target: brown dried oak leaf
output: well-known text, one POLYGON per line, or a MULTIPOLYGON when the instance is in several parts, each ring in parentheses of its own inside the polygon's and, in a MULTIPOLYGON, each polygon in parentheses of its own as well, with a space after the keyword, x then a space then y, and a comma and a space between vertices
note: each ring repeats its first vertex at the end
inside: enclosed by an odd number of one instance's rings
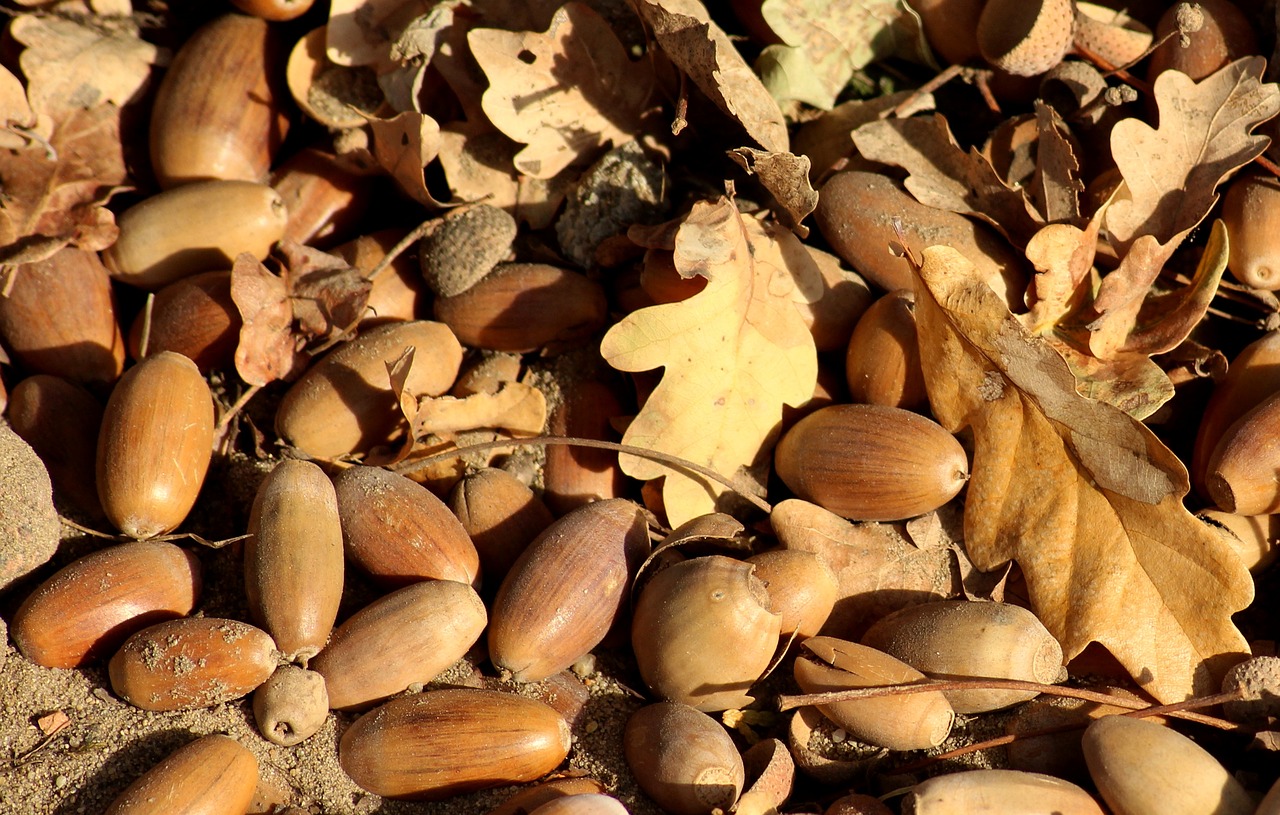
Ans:
MULTIPOLYGON (((665 368, 663 377, 623 436, 626 444, 663 452, 707 466, 728 477, 753 464, 776 433, 784 404, 796 406, 811 398, 817 375, 816 347, 797 304, 815 302, 823 290, 821 274, 808 252, 792 233, 742 216, 730 199, 697 203, 675 233, 674 264, 683 277, 703 276, 709 281, 703 290, 683 301, 642 308, 624 317, 602 339, 601 354, 616 369, 634 372, 665 368)), ((663 488, 664 505, 672 526, 712 510, 721 487, 647 459, 626 455, 618 457, 623 471, 642 481, 667 476, 663 488)))
POLYGON ((1247 644, 1230 617, 1252 601, 1253 585, 1246 567, 1214 531, 1188 513, 1181 502, 1189 487, 1186 468, 1144 425, 1112 406, 1080 396, 1070 369, 1044 339, 1031 335, 975 273, 970 262, 948 246, 926 248, 917 287, 916 312, 926 384, 934 414, 948 430, 973 429, 975 451, 965 510, 965 546, 976 566, 988 570, 1015 559, 1025 575, 1033 609, 1071 659, 1094 640, 1108 649, 1146 690, 1165 703, 1216 690, 1224 669, 1247 654, 1247 644))

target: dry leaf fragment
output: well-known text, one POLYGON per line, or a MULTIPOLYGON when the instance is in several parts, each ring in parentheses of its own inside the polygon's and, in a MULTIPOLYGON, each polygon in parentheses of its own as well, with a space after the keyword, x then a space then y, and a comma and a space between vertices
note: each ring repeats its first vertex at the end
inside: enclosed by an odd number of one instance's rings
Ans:
POLYGON ((235 354, 235 363, 238 374, 247 384, 260 386, 279 379, 286 379, 299 372, 304 364, 297 343, 291 330, 293 314, 285 281, 273 274, 250 253, 239 254, 234 263, 231 275, 231 296, 242 318, 239 342, 235 354))
POLYGON ((1146 427, 1112 406, 1079 396, 1068 365, 1044 340, 1030 335, 973 271, 973 265, 952 248, 937 246, 926 249, 917 292, 917 318, 926 382, 935 416, 948 429, 973 428, 975 453, 965 510, 965 546, 977 567, 989 570, 1015 559, 1025 574, 1033 609, 1071 659, 1094 640, 1106 647, 1144 688, 1166 703, 1215 691, 1222 672, 1249 650, 1230 615, 1251 603, 1254 584, 1237 556, 1183 507, 1181 500, 1189 488, 1186 470, 1146 427))
POLYGON ((461 398, 450 396, 419 396, 412 426, 415 439, 431 435, 450 440, 458 432, 483 428, 502 429, 517 435, 532 435, 542 432, 547 420, 547 406, 544 394, 535 387, 524 383, 506 383, 495 393, 477 393, 461 398))
POLYGON ((440 127, 434 119, 421 113, 405 111, 390 119, 370 118, 368 122, 373 135, 373 152, 376 159, 404 192, 419 203, 433 209, 442 206, 427 189, 422 169, 437 157, 441 147, 440 127))
POLYGON ((467 34, 472 53, 489 79, 489 88, 483 95, 482 106, 487 117, 500 131, 526 146, 514 159, 519 172, 539 178, 550 178, 578 160, 594 158, 594 153, 610 143, 616 146, 633 139, 640 128, 640 119, 651 88, 648 63, 633 63, 605 20, 585 4, 570 2, 557 11, 547 32, 515 32, 496 29, 474 29, 467 34))
POLYGON ((333 335, 351 329, 364 315, 373 284, 342 258, 298 243, 287 238, 278 249, 284 267, 281 274, 287 288, 298 333, 310 341, 330 339, 333 335))
POLYGON ((801 225, 802 220, 813 212, 817 205, 818 195, 809 182, 810 161, 807 156, 798 156, 791 153, 776 153, 748 147, 741 147, 729 152, 729 156, 749 173, 756 176, 778 205, 775 212, 779 220, 802 238, 808 237, 808 228, 801 225))
POLYGON ((1046 223, 1077 223, 1080 217, 1079 198, 1085 187, 1079 177, 1079 165, 1070 142, 1066 138, 1066 125, 1052 107, 1037 99, 1035 103, 1037 132, 1036 145, 1036 166, 1028 194, 1032 204, 1046 223))
POLYGON ((336 64, 351 67, 385 62, 389 57, 391 44, 411 21, 428 13, 433 3, 423 0, 331 0, 326 35, 326 52, 330 60, 336 64))
POLYGON ((785 120, 777 103, 736 49, 725 32, 711 20, 706 8, 697 0, 638 0, 640 13, 652 29, 660 47, 669 59, 694 82, 719 109, 739 122, 758 145, 772 152, 788 152, 789 146, 785 120))
MULTIPOLYGON (((729 199, 695 204, 675 235, 674 264, 683 277, 707 277, 706 288, 686 300, 636 310, 610 329, 602 341, 601 353, 611 366, 627 372, 666 368, 661 381, 625 432, 623 443, 676 455, 730 476, 756 462, 780 423, 782 404, 799 405, 812 396, 818 368, 814 341, 795 303, 814 301, 823 289, 820 272, 793 234, 779 230, 769 232, 755 220, 742 217, 729 199)), ((648 460, 624 455, 618 457, 623 471, 643 481, 667 475, 663 489, 664 507, 673 526, 712 510, 721 487, 648 460)))

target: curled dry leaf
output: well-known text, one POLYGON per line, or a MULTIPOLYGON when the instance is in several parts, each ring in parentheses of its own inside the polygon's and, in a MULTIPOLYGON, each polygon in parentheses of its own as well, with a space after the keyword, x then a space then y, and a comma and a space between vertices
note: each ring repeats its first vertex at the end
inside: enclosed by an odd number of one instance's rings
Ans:
POLYGON ((245 252, 236 257, 231 274, 231 296, 243 320, 235 356, 236 373, 248 384, 260 386, 279 379, 288 379, 300 373, 306 363, 292 330, 293 314, 287 283, 272 273, 250 253, 245 252))
POLYGON ((796 231, 802 239, 808 236, 808 228, 801 225, 803 219, 813 212, 817 205, 818 197, 809 180, 810 160, 808 156, 764 151, 748 147, 741 147, 729 152, 729 156, 751 175, 755 175, 777 204, 775 211, 777 217, 784 225, 796 231))
POLYGON ((407 110, 390 119, 370 118, 369 125, 373 135, 373 153, 378 162, 405 193, 422 205, 434 209, 442 206, 427 189, 423 169, 440 153, 441 139, 439 124, 432 117, 407 110))
MULTIPOLYGON (((730 475, 756 461, 775 435, 783 404, 798 405, 811 397, 818 372, 815 344, 795 303, 815 301, 822 291, 822 278, 810 255, 792 234, 741 216, 732 201, 723 198, 716 202, 698 202, 675 233, 674 264, 682 277, 707 277, 706 288, 686 300, 640 309, 621 320, 603 337, 601 353, 611 366, 627 372, 666 368, 661 381, 625 432, 623 443, 673 454, 730 475)), ((644 481, 666 475, 663 490, 664 507, 673 526, 712 510, 721 487, 689 474, 635 456, 621 455, 619 461, 623 471, 644 481)))
POLYGON ((1230 617, 1252 601, 1253 583, 1241 561, 1219 537, 1188 513, 1180 501, 1190 488, 1185 467, 1146 427, 1114 407, 1079 395, 1070 369, 1045 340, 1031 335, 974 273, 972 264, 952 248, 938 246, 925 249, 917 292, 916 314, 926 383, 935 416, 949 430, 971 427, 976 448, 965 510, 965 546, 976 566, 988 570, 1015 559, 1025 575, 1033 610, 1072 659, 1094 640, 1108 649, 1144 688, 1165 703, 1215 691, 1223 671, 1249 650, 1230 617))
POLYGON ((586 4, 569 2, 557 11, 547 32, 517 32, 495 29, 474 29, 467 34, 471 50, 490 82, 481 102, 485 113, 497 128, 511 138, 526 145, 515 157, 515 167, 522 173, 546 180, 580 159, 588 160, 609 143, 617 146, 634 138, 652 85, 648 62, 633 63, 607 22, 586 4))

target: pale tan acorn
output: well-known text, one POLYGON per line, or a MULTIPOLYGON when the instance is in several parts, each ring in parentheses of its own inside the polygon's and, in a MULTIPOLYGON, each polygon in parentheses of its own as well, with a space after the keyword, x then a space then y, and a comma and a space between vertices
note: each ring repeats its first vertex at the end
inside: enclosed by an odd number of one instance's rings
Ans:
POLYGON ((338 762, 355 783, 363 789, 383 797, 436 800, 470 791, 533 780, 555 769, 566 758, 571 745, 569 725, 553 709, 539 701, 497 691, 456 688, 429 691, 397 698, 358 718, 341 737, 338 762))
POLYGON ((957 440, 940 425, 914 412, 880 405, 832 405, 806 415, 783 435, 775 450, 774 464, 777 474, 794 494, 851 520, 902 520, 937 509, 956 495, 969 478, 967 456, 957 440))
POLYGON ((153 171, 162 187, 170 188, 196 181, 216 179, 259 182, 263 180, 290 124, 281 104, 283 56, 276 33, 264 20, 237 14, 225 14, 200 27, 178 50, 161 82, 151 116, 150 149, 153 171))
POLYGON ((156 290, 178 279, 206 271, 231 268, 236 256, 246 251, 261 261, 284 233, 288 215, 283 201, 272 187, 251 181, 222 180, 191 183, 153 195, 118 216, 119 236, 117 242, 103 252, 102 259, 115 280, 149 290, 156 290))
POLYGON ((253 626, 234 620, 206 617, 188 617, 151 626, 133 634, 109 661, 109 675, 113 691, 127 702, 145 710, 158 711, 186 710, 210 706, 235 699, 250 693, 270 677, 278 665, 278 651, 267 633, 253 626))
POLYGON ((42 583, 24 601, 12 618, 11 635, 14 643, 27 658, 44 667, 70 668, 82 666, 114 652, 129 635, 162 621, 182 617, 192 611, 202 588, 200 563, 194 555, 168 542, 138 541, 108 547, 89 554, 65 566, 42 583))
POLYGON ((130 538, 147 539, 173 530, 185 519, 198 497, 211 458, 214 433, 214 408, 209 386, 192 361, 171 351, 145 358, 118 381, 106 406, 98 439, 96 469, 99 498, 109 520, 130 538))
POLYGON ((1280 434, 1276 433, 1280 422, 1280 393, 1276 393, 1247 412, 1225 431, 1212 456, 1207 470, 1206 489, 1217 506, 1224 511, 1244 515, 1261 515, 1280 511, 1280 486, 1275 475, 1280 468, 1280 434))
POLYGON ((755 568, 755 575, 766 584, 771 609, 782 617, 780 634, 785 638, 794 634, 799 640, 816 635, 828 618, 839 595, 839 584, 834 572, 823 560, 813 553, 794 549, 779 549, 759 553, 747 559, 755 568))
POLYGON ((252 507, 244 550, 245 591, 251 614, 275 640, 277 647, 291 659, 305 663, 325 646, 336 619, 343 588, 345 564, 342 529, 334 486, 326 474, 315 463, 288 459, 281 461, 261 483, 252 507))
POLYGON ((458 661, 479 638, 487 622, 486 608, 471 585, 450 580, 425 580, 391 592, 358 611, 337 628, 330 641, 310 665, 313 670, 325 678, 331 709, 351 709, 380 701, 417 683, 427 683, 458 661))
POLYGON ((1277 231, 1280 227, 1280 181, 1273 175, 1246 170, 1228 182, 1223 199, 1222 218, 1227 230, 1229 241, 1228 268, 1236 279, 1250 288, 1273 291, 1280 289, 1280 243, 1277 239, 1277 231))
MULTIPOLYGON (((926 674, 948 678, 977 677, 1020 680, 1053 685, 1063 677, 1063 653, 1060 645, 1031 611, 1012 604, 961 600, 924 603, 896 611, 874 623, 861 640, 862 644, 890 654, 926 674)), ((1037 696, 1036 691, 980 690, 942 691, 957 713, 971 714, 1002 709, 1037 696)))
MULTIPOLYGON (((914 694, 849 700, 820 705, 818 709, 829 719, 860 741, 895 750, 918 750, 938 746, 950 732, 956 714, 943 694, 935 691, 914 694)), ((802 650, 794 665, 794 674, 797 682, 807 694, 913 682, 925 679, 924 675, 904 662, 873 648, 829 637, 822 636, 808 639, 801 646, 802 650)))
POLYGON ((1251 815, 1255 808, 1253 799, 1240 783, 1211 754, 1187 737, 1167 727, 1152 722, 1125 716, 1106 716, 1092 723, 1085 731, 1083 745, 1090 774, 1103 800, 1116 815, 1200 815, 1211 812, 1217 815, 1251 815))
POLYGON ((642 790, 666 812, 676 815, 702 815, 716 811, 730 812, 745 785, 745 771, 742 756, 722 725, 711 717, 687 705, 674 702, 660 702, 640 708, 628 718, 623 737, 623 746, 628 766, 642 790))
POLYGON ((1103 815, 1103 810, 1085 790, 1075 784, 1047 775, 1001 769, 978 769, 936 776, 916 785, 902 802, 904 815, 1036 815, 1049 812, 1059 815, 1103 815))
POLYGON ((648 527, 643 509, 626 499, 611 499, 582 506, 547 527, 514 563, 494 599, 487 637, 490 658, 496 667, 523 682, 536 682, 565 669, 601 642, 628 605, 631 581, 649 551, 648 527))
POLYGON ((172 753, 132 783, 105 809, 105 815, 170 815, 181 812, 187 815, 243 815, 249 808, 259 781, 258 763, 253 753, 230 737, 213 733, 190 742, 172 753))
POLYGON ((536 809, 530 811, 528 815, 628 815, 628 810, 619 800, 608 795, 599 793, 585 793, 566 796, 549 801, 536 809))
POLYGON ((279 665, 266 681, 254 691, 252 706, 259 730, 268 741, 283 746, 292 746, 300 743, 319 731, 327 719, 329 704, 325 678, 316 672, 293 664, 279 665))
POLYGON ((576 795, 606 792, 606 787, 600 782, 588 776, 571 777, 554 778, 520 790, 487 813, 487 815, 525 815, 534 811, 543 804, 559 798, 576 795))
POLYGON ((1074 0, 987 0, 978 19, 977 38, 979 49, 984 59, 1001 70, 1016 76, 1033 76, 1044 73, 1060 62, 1070 48, 1073 38, 1074 0))
POLYGON ((1225 377, 1215 383, 1213 392, 1203 412, 1196 438, 1190 470, 1193 485, 1202 496, 1209 497, 1204 483, 1209 462, 1224 432, 1245 413, 1275 393, 1280 392, 1280 330, 1272 330, 1248 345, 1231 361, 1225 377))
POLYGON ((1251 572, 1260 572, 1275 561, 1278 551, 1275 544, 1280 538, 1280 516, 1275 514, 1259 515, 1243 515, 1207 508, 1196 515, 1199 519, 1207 522, 1218 531, 1251 572))

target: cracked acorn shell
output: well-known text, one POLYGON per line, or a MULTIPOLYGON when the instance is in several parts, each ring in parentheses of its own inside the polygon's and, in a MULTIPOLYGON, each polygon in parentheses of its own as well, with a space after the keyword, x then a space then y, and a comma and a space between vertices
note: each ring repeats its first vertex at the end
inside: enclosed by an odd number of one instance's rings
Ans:
POLYGON ((759 553, 746 560, 756 568, 755 575, 766 583, 771 610, 782 616, 780 635, 785 638, 794 634, 801 639, 817 635, 833 609, 839 594, 839 584, 835 574, 826 562, 811 552, 792 549, 779 549, 759 553))
POLYGON ((110 660, 108 670, 113 691, 127 702, 145 710, 158 711, 186 710, 210 706, 235 699, 250 693, 269 678, 277 666, 277 651, 269 634, 255 627, 235 620, 216 618, 184 618, 151 626, 133 634, 110 660))
POLYGON ((29 660, 46 667, 69 668, 81 666, 115 651, 129 635, 162 621, 182 617, 193 609, 201 590, 201 566, 195 555, 167 542, 139 541, 115 545, 89 554, 65 566, 43 583, 24 600, 12 619, 10 631, 13 642, 29 660))
MULTIPOLYGON (((950 677, 978 677, 1015 679, 1050 684, 1058 682, 1063 669, 1063 653, 1060 645, 1033 613, 1021 607, 996 602, 942 601, 911 606, 892 613, 873 624, 862 638, 862 644, 889 654, 926 674, 950 677)), ((957 713, 969 714, 998 710, 1036 697, 1035 691, 988 690, 942 691, 957 713)))
POLYGON ((258 764, 254 754, 229 736, 214 734, 196 739, 173 752, 132 783, 107 808, 104 815, 170 815, 181 812, 185 815, 242 815, 249 810, 259 781, 258 764))
POLYGON ((903 815, 1038 815, 1049 812, 1059 815, 1104 815, 1102 810, 1092 796, 1075 784, 1047 775, 1003 769, 978 769, 937 776, 917 784, 903 801, 903 815))
POLYGON ((480 637, 486 624, 486 610, 476 591, 466 584, 447 580, 428 580, 396 590, 358 611, 336 629, 329 643, 309 666, 325 678, 331 709, 349 709, 384 699, 418 682, 428 682, 459 660, 480 637))
POLYGON ((773 461, 779 478, 798 496, 851 520, 876 521, 902 520, 935 510, 955 496, 968 479, 967 455, 957 440, 940 425, 916 413, 883 405, 845 405, 826 406, 803 417, 780 438, 773 461))
POLYGON ((466 792, 533 780, 554 770, 567 756, 571 745, 569 726, 559 714, 542 702, 498 691, 457 688, 430 691, 396 698, 357 719, 342 736, 339 747, 339 763, 351 779, 364 790, 385 797, 424 800, 437 800, 466 792))
POLYGON ((292 660, 305 661, 323 649, 336 620, 343 589, 345 564, 342 530, 334 486, 326 474, 314 463, 286 459, 277 464, 261 483, 252 506, 244 548, 245 592, 252 617, 271 635, 279 649, 292 660))
MULTIPOLYGON (((917 750, 935 747, 947 738, 956 715, 943 693, 932 691, 914 694, 850 700, 817 706, 821 713, 860 741, 894 750, 917 750)), ((809 638, 801 644, 802 654, 794 663, 794 677, 805 693, 820 693, 850 689, 914 682, 925 678, 923 674, 896 658, 869 647, 825 636, 809 638)))
POLYGON ((479 584, 479 554, 461 523, 434 493, 405 476, 375 467, 355 466, 339 473, 334 479, 345 549, 348 558, 382 585, 398 587, 424 579, 452 580, 475 586, 479 584))
POLYGON ((381 325, 364 332, 314 363, 287 391, 278 408, 275 425, 280 436, 312 458, 331 459, 390 442, 395 435, 407 428, 388 379, 387 365, 395 362, 407 348, 415 348, 415 356, 405 388, 406 394, 439 396, 447 391, 458 374, 464 352, 450 328, 439 322, 417 321, 381 325))
POLYGON ((1083 748, 1090 775, 1107 805, 1115 815, 1249 815, 1254 812, 1254 801, 1243 787, 1211 754, 1187 737, 1165 726, 1132 717, 1115 715, 1103 717, 1089 725, 1083 737, 1083 748))
POLYGON ((553 522, 522 554, 509 571, 494 600, 488 632, 488 653, 494 665, 520 682, 537 682, 565 669, 600 643, 626 608, 633 576, 649 551, 647 520, 641 507, 626 499, 610 499, 586 505, 553 522))
POLYGON ((665 811, 674 815, 705 815, 714 811, 729 812, 746 784, 743 759, 733 741, 719 722, 687 705, 674 702, 661 702, 640 708, 628 718, 623 737, 623 745, 627 764, 641 789, 665 811))
POLYGON ((125 373, 113 390, 105 408, 97 446, 96 477, 101 505, 110 522, 131 538, 146 539, 169 532, 182 523, 196 501, 211 458, 214 434, 214 406, 209 386, 192 361, 174 352, 163 352, 144 360, 125 373))
POLYGON ((684 703, 704 712, 746 707, 753 699, 746 693, 769 666, 779 646, 781 616, 770 611, 768 592, 751 564, 721 556, 707 556, 676 563, 657 573, 644 585, 634 607, 631 640, 640 674, 655 694, 668 700, 684 703))

